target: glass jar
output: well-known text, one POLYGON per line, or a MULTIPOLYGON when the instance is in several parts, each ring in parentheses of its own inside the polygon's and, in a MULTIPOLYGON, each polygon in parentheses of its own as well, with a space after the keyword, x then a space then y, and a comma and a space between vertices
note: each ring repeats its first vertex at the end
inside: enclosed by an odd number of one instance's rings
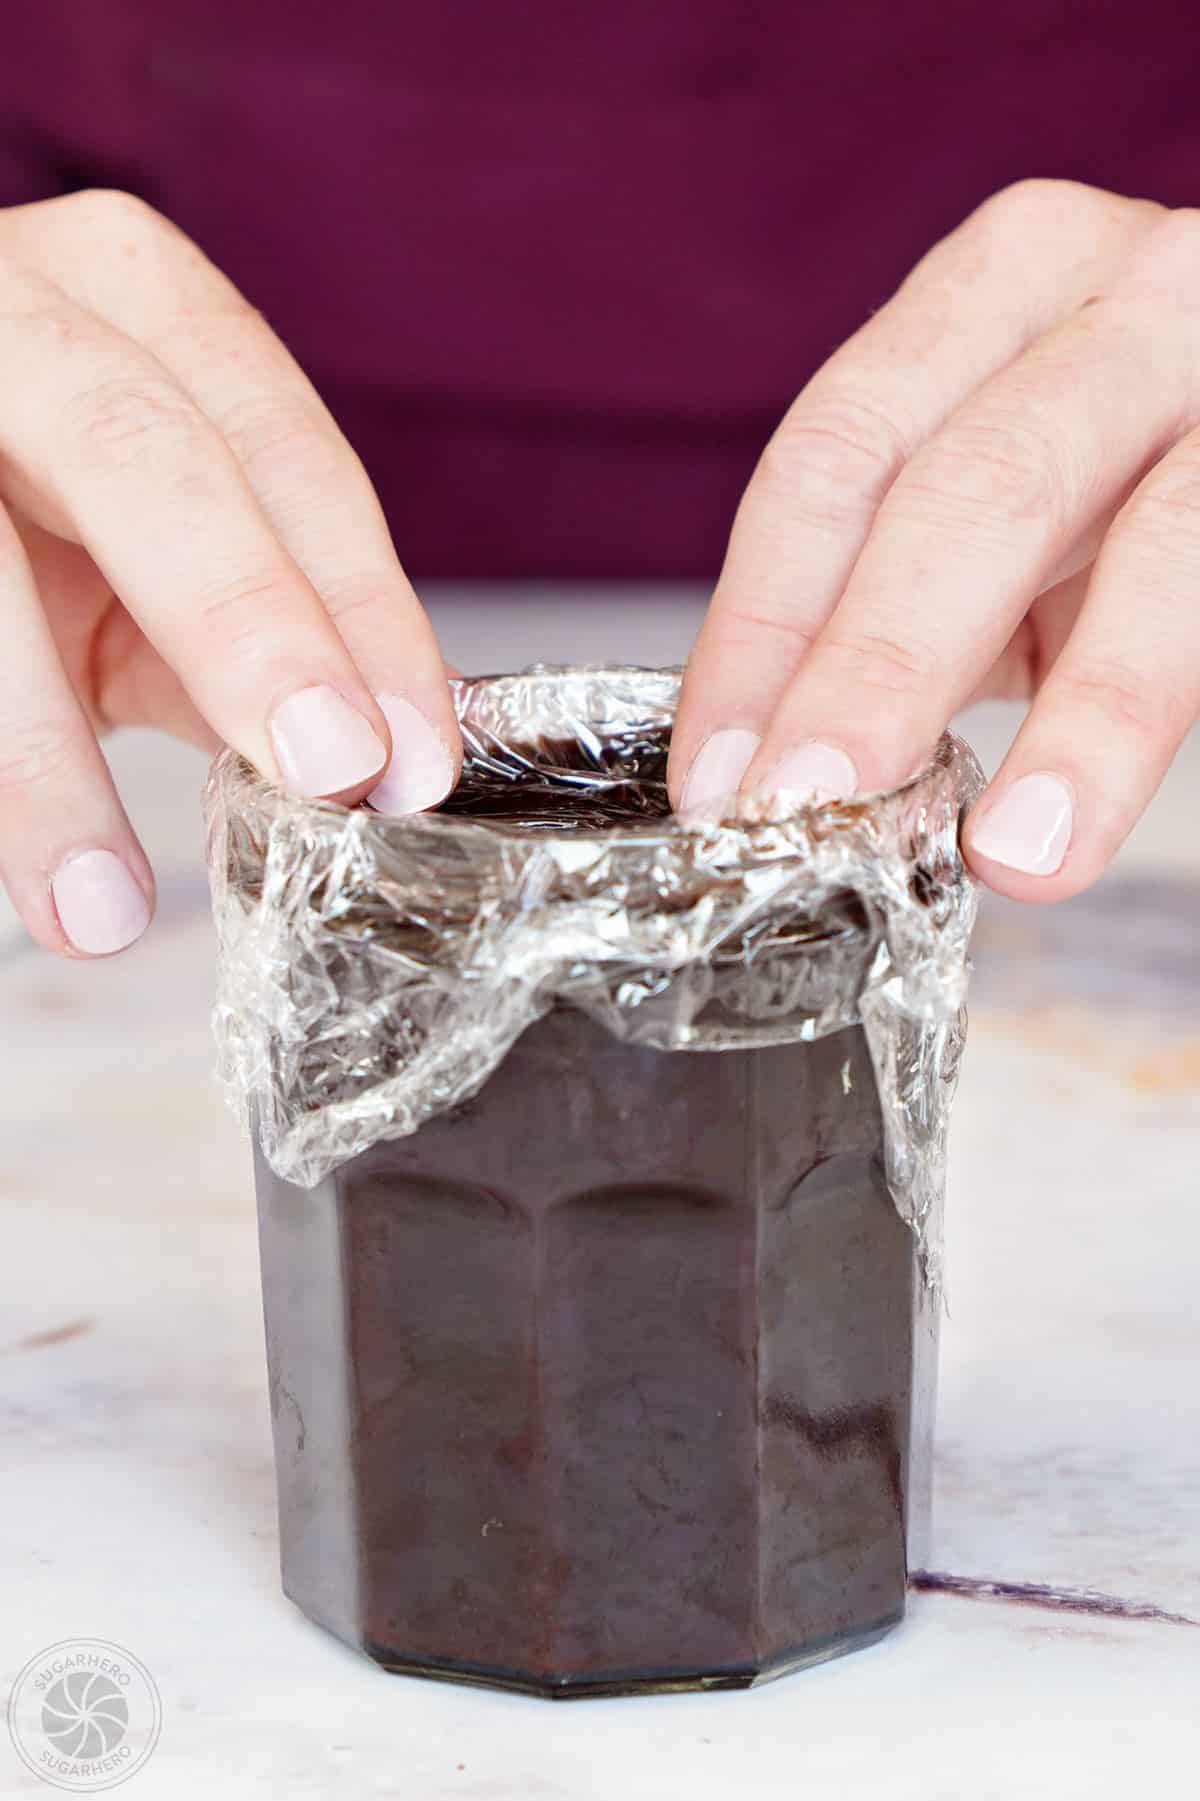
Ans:
POLYGON ((213 864, 223 953, 217 1024, 230 1086, 252 1115, 285 1589, 305 1612, 388 1668, 556 1696, 741 1686, 870 1642, 903 1617, 909 1544, 926 1526, 936 1338, 936 1255, 945 1119, 961 1041, 961 991, 972 902, 955 844, 956 814, 978 780, 970 755, 948 740, 928 773, 899 796, 769 820, 688 826, 668 815, 663 779, 676 676, 618 671, 543 671, 455 685, 469 755, 463 782, 443 813, 401 822, 285 798, 226 756, 211 782, 213 864))

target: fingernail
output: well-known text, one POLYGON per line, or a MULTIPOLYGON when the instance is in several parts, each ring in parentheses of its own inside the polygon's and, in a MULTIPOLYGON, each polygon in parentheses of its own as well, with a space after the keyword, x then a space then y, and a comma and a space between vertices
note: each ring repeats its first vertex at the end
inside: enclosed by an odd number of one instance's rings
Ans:
POLYGON ((150 906, 142 889, 122 859, 108 850, 98 849, 80 853, 65 860, 52 879, 51 890, 61 927, 75 949, 91 955, 108 955, 123 949, 142 936, 150 920, 150 906))
POLYGON ((970 845, 976 854, 1024 873, 1044 876, 1056 873, 1062 865, 1072 834, 1074 808, 1072 791, 1062 778, 1046 771, 1026 775, 1012 784, 969 832, 970 845))
POLYGON ((383 777, 368 796, 371 806, 382 813, 400 815, 421 811, 434 806, 446 797, 454 781, 454 764, 448 748, 425 715, 409 701, 397 695, 379 695, 377 702, 387 721, 392 740, 392 756, 383 777))
POLYGON ((759 734, 744 728, 727 728, 715 732, 708 737, 693 760, 686 777, 680 801, 679 814, 687 818, 718 820, 736 795, 743 775, 761 742, 759 734))
POLYGON ((386 747, 365 718, 340 693, 325 684, 297 691, 278 707, 271 723, 271 732, 284 784, 295 793, 310 797, 333 795, 356 787, 380 770, 386 759, 386 747))
POLYGON ((858 791, 859 779, 855 764, 845 752, 823 742, 812 740, 795 747, 775 765, 765 786, 781 800, 797 804, 818 803, 850 798, 858 791))

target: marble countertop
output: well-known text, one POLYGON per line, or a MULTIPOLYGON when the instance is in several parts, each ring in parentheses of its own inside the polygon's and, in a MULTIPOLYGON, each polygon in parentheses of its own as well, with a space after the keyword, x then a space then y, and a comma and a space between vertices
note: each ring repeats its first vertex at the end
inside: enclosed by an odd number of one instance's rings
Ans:
MULTIPOLYGON (((987 904, 977 940, 972 1027, 953 1133, 933 1557, 903 1627, 873 1649, 747 1693, 586 1702, 569 1707, 385 1675, 304 1621, 280 1593, 249 1156, 213 1085, 207 1016, 212 948, 198 848, 197 760, 132 735, 112 753, 162 879, 159 920, 131 957, 98 965, 57 963, 0 929, 0 992, 5 1024, 0 1292, 1 1688, 43 1647, 82 1635, 124 1644, 152 1670, 162 1697, 162 1738, 126 1791, 140 1801, 205 1795, 434 1798, 744 1796, 1050 1801, 1192 1790, 1200 1754, 1200 974, 1200 851, 1194 828, 1200 745, 1192 743, 1113 873, 1093 894, 1050 912, 987 904)), ((589 655, 664 662, 681 656, 699 603, 686 592, 562 603, 537 592, 503 598, 446 593, 434 605, 449 653, 469 668, 589 655)), ((21 1764, 0 1732, 0 1796, 54 1792, 21 1764)), ((1012 715, 977 715, 967 727, 991 762, 1012 715)))

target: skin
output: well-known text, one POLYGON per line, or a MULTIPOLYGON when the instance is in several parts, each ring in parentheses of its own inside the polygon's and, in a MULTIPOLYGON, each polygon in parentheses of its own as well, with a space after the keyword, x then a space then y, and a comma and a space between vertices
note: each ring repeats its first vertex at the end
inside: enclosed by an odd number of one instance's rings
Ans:
MULTIPOLYGON (((459 737, 435 636, 395 555, 378 501, 362 466, 298 366, 256 312, 184 236, 136 199, 100 190, 0 213, 0 607, 7 653, 0 663, 0 875, 32 936, 50 949, 76 954, 56 909, 52 882, 66 859, 100 849, 119 858, 152 906, 153 875, 114 789, 97 738, 117 724, 150 724, 207 747, 230 743, 271 777, 284 777, 270 721, 290 695, 330 689, 369 727, 385 762, 392 739, 375 696, 397 695, 419 709, 457 764, 459 737)), ((318 791, 353 803, 373 786, 364 779, 318 791)))
POLYGON ((890 789, 919 769, 954 710, 974 697, 1022 697, 1034 703, 1001 769, 963 828, 964 851, 979 875, 998 891, 1026 901, 1061 900, 1099 876, 1146 805, 1200 708, 1200 430, 1200 212, 1174 211, 1068 183, 1031 181, 998 193, 925 257, 890 301, 827 362, 798 397, 768 445, 742 500, 717 589, 689 664, 673 746, 671 784, 678 800, 692 759, 714 731, 738 727, 762 737, 740 781, 740 805, 771 794, 795 745, 817 740, 849 755, 862 793, 890 789), (1069 842, 1056 870, 1031 875, 983 854, 990 824, 1020 778, 1049 773, 1073 802, 1069 842))
MULTIPOLYGON (((1097 878, 1147 803, 1200 706, 1200 371, 1200 216, 1061 182, 1033 181, 999 192, 923 259, 893 298, 812 377, 769 442, 737 512, 725 565, 686 671, 669 772, 673 800, 686 810, 687 777, 714 734, 735 730, 745 754, 726 803, 752 810, 782 788, 790 755, 815 740, 850 760, 855 793, 891 788, 919 769, 953 711, 974 696, 1021 696, 1034 704, 1002 768, 963 828, 965 854, 986 883, 1021 900, 1059 900, 1097 878), (1069 828, 1056 868, 1033 875, 987 855, 989 816, 1029 774, 1051 775, 1068 802, 1069 828)), ((54 873, 83 848, 113 852, 152 903, 152 873, 113 788, 97 739, 116 724, 152 724, 207 747, 230 742, 273 778, 286 779, 270 723, 287 697, 319 686, 340 696, 391 750, 379 694, 409 701, 457 763, 461 749, 434 635, 398 561, 367 475, 301 371, 258 314, 185 237, 141 203, 117 192, 92 192, 0 213, 0 605, 9 652, 0 668, 0 875, 36 940, 75 955, 54 905, 54 873)), ((367 779, 328 792, 351 803, 372 791, 367 779)))

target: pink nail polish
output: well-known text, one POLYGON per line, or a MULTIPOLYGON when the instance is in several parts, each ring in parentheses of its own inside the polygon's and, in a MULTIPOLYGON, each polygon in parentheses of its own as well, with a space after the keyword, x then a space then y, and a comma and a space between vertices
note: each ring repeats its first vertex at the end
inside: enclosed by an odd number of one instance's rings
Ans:
POLYGON ((796 804, 825 802, 852 797, 858 791, 859 779, 855 764, 843 750, 813 739, 797 746, 783 756, 771 771, 767 789, 782 800, 796 804))
POLYGON ((64 861, 52 879, 51 890, 61 927, 74 948, 89 955, 108 955, 126 948, 143 934, 150 920, 150 906, 142 889, 122 859, 108 850, 96 849, 75 854, 64 861))
POLYGON ((1064 860, 1073 830, 1074 804, 1071 787, 1060 777, 1050 772, 1034 772, 1018 779, 1008 787, 969 832, 970 848, 979 856, 1024 873, 1043 876, 1057 873, 1064 860))
POLYGON ((301 796, 315 797, 334 795, 359 786, 380 770, 386 760, 386 747, 363 716, 334 688, 323 684, 295 692, 278 707, 271 722, 271 733, 284 785, 301 796))
POLYGON ((375 698, 387 721, 392 740, 392 756, 382 778, 368 796, 371 806, 381 813, 400 816, 436 806, 449 792, 454 782, 454 764, 448 748, 425 715, 407 699, 394 695, 380 695, 375 698))
POLYGON ((759 734, 744 728, 727 728, 715 732, 704 742, 688 770, 680 800, 679 813, 684 819, 718 820, 733 802, 743 776, 761 741, 759 734))

